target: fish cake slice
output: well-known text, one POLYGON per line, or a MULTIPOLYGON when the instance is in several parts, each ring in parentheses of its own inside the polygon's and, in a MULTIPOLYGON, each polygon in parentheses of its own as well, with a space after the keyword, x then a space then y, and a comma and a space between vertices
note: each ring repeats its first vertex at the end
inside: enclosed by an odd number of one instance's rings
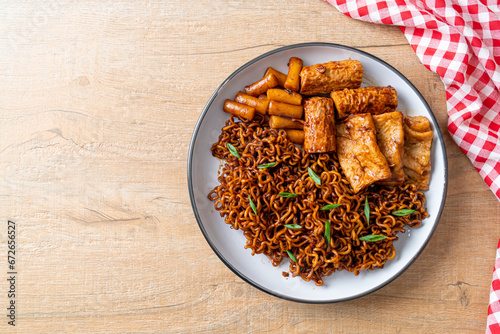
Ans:
POLYGON ((343 170, 355 193, 357 193, 367 186, 376 182, 389 178, 391 175, 391 171, 388 162, 378 147, 376 137, 376 131, 371 114, 356 114, 351 116, 336 126, 337 153, 340 165, 343 170))
POLYGON ((403 161, 405 174, 409 182, 416 184, 418 190, 428 190, 431 167, 431 160, 430 160, 433 132, 430 126, 429 120, 424 116, 408 116, 404 118, 404 125, 403 125, 405 137, 404 152, 403 161))
POLYGON ((325 97, 311 97, 303 101, 305 118, 304 129, 304 148, 307 153, 315 153, 332 152, 336 150, 335 133, 335 125, 333 101, 329 98, 325 97))
POLYGON ((358 88, 361 86, 363 74, 363 67, 359 61, 348 59, 349 60, 336 61, 308 66, 304 66, 300 73, 300 93, 306 95, 329 94, 335 90, 341 90, 345 88, 358 88))
POLYGON ((404 141, 403 118, 403 113, 396 111, 372 116, 376 131, 377 143, 382 153, 387 160, 391 171, 391 176, 384 180, 378 182, 378 184, 391 186, 404 183, 405 178, 403 168, 404 141))
POLYGON ((331 92, 331 96, 335 104, 338 113, 338 117, 342 119, 352 114, 359 113, 363 113, 380 114, 395 111, 398 105, 397 91, 393 87, 389 86, 381 87, 369 86, 355 89, 343 89, 345 90, 331 92))

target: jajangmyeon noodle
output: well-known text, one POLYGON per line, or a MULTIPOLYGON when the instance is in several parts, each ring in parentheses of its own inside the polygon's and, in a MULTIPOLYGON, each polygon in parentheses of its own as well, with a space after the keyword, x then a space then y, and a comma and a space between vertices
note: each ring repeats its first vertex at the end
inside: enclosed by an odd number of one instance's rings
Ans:
POLYGON ((252 122, 237 122, 232 115, 223 128, 218 140, 212 147, 212 155, 224 161, 218 179, 220 184, 207 195, 219 213, 232 228, 242 231, 247 240, 245 247, 252 250, 252 254, 265 254, 277 267, 284 258, 289 258, 291 274, 322 286, 324 277, 338 270, 346 270, 358 275, 361 270, 379 268, 395 256, 394 241, 398 239, 397 234, 405 231, 405 226, 418 227, 422 219, 428 216, 425 210, 425 197, 412 183, 394 187, 370 186, 355 194, 342 172, 335 154, 321 153, 309 154, 300 149, 288 139, 285 131, 268 128, 265 118, 257 115, 252 122), (367 235, 385 235, 386 239, 375 242, 362 241, 358 239, 367 235), (412 209, 419 212, 401 217, 390 214, 399 209, 412 209), (319 186, 309 175, 308 167, 322 180, 319 186), (369 223, 365 217, 364 206, 367 198, 370 209, 369 223), (234 146, 240 155, 239 159, 230 153, 227 143, 234 146), (334 209, 320 210, 330 204, 342 204, 334 209), (328 224, 331 228, 329 245, 325 233, 328 224), (277 194, 296 194, 296 197, 282 197, 277 194), (257 168, 271 163, 276 163, 273 167, 257 168), (292 224, 300 225, 300 228, 289 228, 292 224), (255 212, 250 202, 255 203, 255 212))

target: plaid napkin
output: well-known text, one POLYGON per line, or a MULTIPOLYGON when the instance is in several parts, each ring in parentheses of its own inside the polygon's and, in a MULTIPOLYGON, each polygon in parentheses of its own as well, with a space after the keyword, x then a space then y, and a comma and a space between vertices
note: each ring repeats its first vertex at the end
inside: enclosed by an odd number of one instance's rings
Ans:
POLYGON ((487 325, 486 334, 493 333, 500 333, 500 269, 500 240, 499 242, 496 254, 496 260, 494 268, 493 278, 491 287, 490 292, 490 298, 488 310, 487 325))
POLYGON ((344 14, 353 18, 375 23, 395 25, 399 26, 424 66, 438 74, 445 85, 448 111, 448 129, 454 140, 471 161, 486 183, 500 201, 500 20, 500 0, 377 0, 326 0, 344 14))

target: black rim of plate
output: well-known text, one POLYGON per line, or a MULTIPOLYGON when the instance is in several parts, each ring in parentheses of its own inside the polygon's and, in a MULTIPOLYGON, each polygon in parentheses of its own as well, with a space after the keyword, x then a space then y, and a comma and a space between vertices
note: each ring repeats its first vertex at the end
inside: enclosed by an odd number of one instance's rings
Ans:
POLYGON ((444 207, 447 192, 448 174, 448 168, 446 150, 443 137, 439 126, 435 127, 443 153, 444 171, 444 191, 435 224, 424 243, 410 262, 394 275, 379 285, 371 289, 355 295, 346 298, 330 300, 311 300, 296 298, 281 294, 266 288, 258 283, 250 279, 236 269, 231 264, 218 250, 209 238, 199 215, 194 195, 192 180, 193 151, 201 124, 218 93, 221 88, 235 76, 243 70, 258 61, 276 53, 296 48, 300 48, 316 46, 323 46, 344 49, 361 54, 374 60, 382 64, 399 76, 414 92, 421 100, 424 104, 434 124, 439 125, 432 111, 423 96, 411 82, 402 74, 392 66, 386 62, 364 51, 351 47, 339 44, 318 42, 311 43, 300 43, 279 48, 265 53, 255 58, 243 65, 231 74, 215 91, 204 108, 195 126, 190 144, 188 158, 187 172, 189 193, 193 211, 199 226, 206 240, 212 249, 222 262, 232 271, 243 280, 256 288, 273 296, 287 300, 304 303, 317 304, 326 304, 347 301, 362 297, 372 293, 380 289, 393 281, 409 268, 422 252, 425 248, 435 231, 440 219, 444 207))

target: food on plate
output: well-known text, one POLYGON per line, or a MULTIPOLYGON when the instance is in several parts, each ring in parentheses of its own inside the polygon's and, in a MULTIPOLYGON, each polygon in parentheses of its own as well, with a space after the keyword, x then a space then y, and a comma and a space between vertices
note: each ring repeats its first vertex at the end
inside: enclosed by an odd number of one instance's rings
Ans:
POLYGON ((288 90, 279 89, 275 88, 277 89, 269 89, 267 92, 267 99, 270 100, 281 102, 294 105, 301 105, 302 103, 302 97, 299 93, 288 90))
POLYGON ((381 152, 377 143, 375 126, 373 122, 371 114, 356 114, 351 116, 336 126, 337 134, 337 151, 339 162, 355 193, 357 193, 367 186, 381 180, 387 179, 391 174, 388 162, 381 152))
POLYGON ((365 113, 378 114, 395 111, 398 105, 397 92, 392 86, 380 87, 369 86, 355 89, 345 89, 338 91, 331 92, 331 96, 335 104, 338 113, 338 117, 342 119, 352 114, 359 113, 365 113))
POLYGON ((238 103, 242 104, 255 108, 255 111, 263 115, 265 115, 267 112, 269 105, 269 101, 261 99, 258 98, 250 95, 248 95, 240 91, 235 97, 234 101, 238 103))
POLYGON ((290 104, 271 100, 269 103, 269 112, 268 110, 269 115, 281 116, 290 118, 294 119, 298 119, 302 118, 303 113, 303 109, 302 105, 294 105, 290 104))
POLYGON ((403 168, 404 138, 403 123, 403 115, 401 112, 395 111, 372 116, 376 131, 377 143, 382 153, 387 160, 388 163, 391 170, 391 176, 384 180, 378 181, 379 184, 388 185, 393 185, 402 184, 405 179, 403 168))
POLYGON ((223 106, 223 110, 228 113, 230 113, 243 119, 248 120, 253 120, 255 113, 255 108, 246 105, 227 99, 226 99, 223 106))
POLYGON ((271 67, 269 67, 266 71, 264 75, 265 78, 270 73, 275 75, 278 80, 279 84, 280 87, 284 87, 285 82, 287 77, 287 75, 279 71, 278 71, 271 67))
POLYGON ((430 126, 429 120, 423 116, 407 116, 404 120, 404 133, 405 137, 404 150, 404 171, 410 181, 416 185, 418 190, 428 190, 431 166, 430 156, 433 133, 430 126))
MULTIPOLYGON (((425 206, 425 194, 418 190, 428 187, 430 171, 430 151, 433 134, 428 120, 424 116, 408 117, 394 109, 390 103, 375 112, 366 105, 364 111, 347 112, 344 119, 336 118, 334 99, 324 96, 313 96, 347 88, 354 90, 361 85, 363 69, 359 61, 351 59, 307 66, 298 57, 291 57, 287 76, 270 67, 262 79, 245 88, 245 93, 239 92, 234 101, 226 100, 223 110, 232 114, 222 129, 217 142, 212 145, 212 155, 225 161, 219 170, 218 185, 207 195, 230 228, 243 231, 246 240, 246 246, 253 254, 265 254, 276 267, 286 258, 289 262, 289 272, 293 275, 322 286, 324 277, 343 269, 357 274, 364 269, 382 268, 386 262, 395 256, 394 242, 407 226, 418 227, 428 215, 425 206), (269 104, 264 112, 256 110, 260 102, 269 104), (300 93, 292 85, 299 83, 300 93), (300 74, 297 83, 295 76, 298 70, 300 74)), ((392 95, 395 88, 383 88, 392 95)), ((375 94, 372 88, 366 90, 369 96, 375 94)), ((344 110, 354 110, 349 105, 344 110)))
POLYGON ((283 87, 292 91, 298 91, 300 87, 300 75, 303 64, 303 61, 299 58, 295 57, 291 57, 288 64, 289 68, 286 80, 283 87))
POLYGON ((332 61, 325 63, 307 66, 303 67, 300 74, 300 93, 304 95, 308 95, 329 94, 333 91, 340 90, 347 88, 358 88, 361 86, 363 74, 363 67, 359 61, 348 59, 349 60, 336 61, 332 61))
POLYGON ((280 129, 299 129, 299 130, 303 129, 303 122, 284 117, 276 116, 270 116, 269 119, 269 125, 271 128, 280 129))
POLYGON ((304 130, 304 148, 306 153, 317 153, 332 152, 336 150, 335 125, 333 102, 330 98, 324 97, 312 97, 304 100, 304 111, 305 115, 304 130))
POLYGON ((274 74, 270 73, 264 77, 256 82, 247 86, 245 86, 245 93, 249 95, 257 97, 261 94, 263 94, 269 89, 278 86, 279 82, 277 78, 274 74))
POLYGON ((276 267, 285 259, 289 259, 289 270, 293 277, 300 277, 317 285, 323 285, 323 278, 337 271, 346 270, 357 274, 364 269, 382 268, 386 262, 395 256, 394 242, 399 232, 404 232, 406 226, 417 227, 427 215, 424 205, 426 197, 411 184, 389 187, 367 187, 356 194, 343 174, 335 153, 309 154, 290 141, 285 131, 269 128, 264 117, 257 115, 253 122, 237 122, 232 115, 223 128, 218 140, 211 149, 214 156, 225 161, 220 171, 218 179, 219 183, 208 195, 215 208, 231 228, 242 231, 246 239, 245 248, 252 250, 252 255, 265 254, 276 267), (391 213, 403 209, 415 210, 413 214, 399 217, 391 213), (363 240, 375 234, 384 239, 374 242, 363 240), (234 147, 240 158, 233 155, 228 149, 228 143, 234 147), (368 203, 369 219, 365 218, 365 203, 368 203))
POLYGON ((286 134, 288 139, 294 143, 297 144, 303 145, 304 143, 305 135, 303 130, 289 129, 285 129, 286 134))

